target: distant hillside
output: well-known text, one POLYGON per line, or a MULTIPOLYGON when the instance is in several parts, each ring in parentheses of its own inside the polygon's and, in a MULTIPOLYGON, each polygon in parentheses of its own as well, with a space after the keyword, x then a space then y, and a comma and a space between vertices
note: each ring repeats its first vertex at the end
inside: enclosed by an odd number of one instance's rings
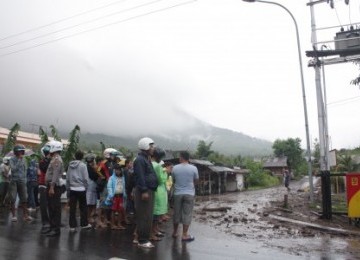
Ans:
MULTIPOLYGON (((268 155, 272 153, 272 143, 268 141, 251 137, 241 133, 204 124, 200 124, 195 128, 189 129, 180 133, 175 133, 171 135, 162 134, 149 136, 155 141, 158 146, 167 149, 175 150, 188 149, 192 151, 196 150, 199 141, 203 140, 208 143, 213 141, 212 150, 228 155, 268 155)), ((103 142, 106 146, 125 147, 132 150, 137 150, 137 142, 142 136, 131 137, 129 136, 119 136, 119 137, 102 134, 86 133, 82 132, 81 139, 81 144, 88 146, 98 148, 100 147, 100 142, 103 142)))
MULTIPOLYGON (((79 124, 81 131, 81 136, 80 141, 83 146, 93 150, 100 150, 100 142, 103 142, 106 146, 123 147, 136 151, 138 139, 144 136, 148 136, 154 139, 157 145, 165 149, 177 150, 188 149, 191 151, 195 151, 200 140, 204 140, 207 143, 213 142, 212 150, 227 155, 257 156, 262 155, 268 155, 272 153, 272 143, 268 141, 251 137, 242 133, 237 132, 226 129, 215 127, 194 117, 186 112, 177 109, 173 114, 165 119, 158 119, 166 122, 164 126, 157 124, 152 127, 151 124, 145 124, 136 128, 136 132, 127 130, 127 125, 132 125, 130 121, 125 121, 118 126, 114 125, 111 132, 107 132, 106 128, 101 129, 101 126, 95 125, 88 129, 80 123, 87 125, 88 121, 72 123, 66 122, 62 125, 62 129, 58 129, 62 138, 68 138, 69 132, 73 129, 67 129, 66 125, 72 125, 79 124), (160 133, 157 129, 162 129, 160 133), (100 131, 100 133, 95 132, 100 131)), ((28 124, 19 120, 21 126, 21 130, 36 133, 39 129, 33 125, 28 124)), ((6 127, 11 128, 15 122, 9 122, 2 120, 0 124, 6 127)), ((37 121, 38 120, 35 116, 32 120, 37 121)))

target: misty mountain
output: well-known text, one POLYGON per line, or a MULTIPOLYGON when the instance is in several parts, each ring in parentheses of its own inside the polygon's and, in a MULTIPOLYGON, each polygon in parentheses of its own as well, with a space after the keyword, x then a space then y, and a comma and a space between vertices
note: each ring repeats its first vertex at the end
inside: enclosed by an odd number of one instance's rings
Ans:
MULTIPOLYGON (((167 113, 163 113, 155 119, 146 121, 143 117, 137 120, 143 122, 143 126, 139 125, 136 129, 133 124, 134 120, 129 120, 125 119, 117 121, 111 121, 103 120, 104 124, 100 125, 96 120, 90 123, 83 117, 76 121, 70 120, 63 122, 60 126, 56 126, 59 133, 62 138, 68 138, 69 133, 76 124, 80 125, 81 133, 80 142, 81 146, 94 150, 100 150, 100 142, 104 143, 106 147, 125 147, 136 152, 138 140, 145 136, 151 137, 155 141, 157 145, 165 149, 174 150, 185 150, 195 151, 200 140, 204 140, 207 143, 213 142, 211 149, 226 155, 268 155, 272 153, 271 142, 246 135, 242 133, 213 126, 196 118, 183 110, 178 109, 174 109, 167 113), (108 129, 111 124, 111 130, 108 129)), ((38 125, 26 123, 30 121, 18 118, 17 122, 21 125, 21 130, 36 133, 38 130, 38 125)), ((0 125, 9 128, 13 126, 15 122, 2 118, 0 125)), ((51 125, 45 123, 42 117, 34 114, 31 121, 41 121, 43 125, 51 125)), ((49 128, 43 127, 45 131, 49 132, 49 128)))
MULTIPOLYGON (((207 143, 213 142, 212 146, 212 150, 228 155, 240 155, 244 156, 249 155, 268 155, 272 153, 272 143, 268 141, 256 138, 237 132, 226 129, 215 127, 198 120, 198 124, 192 126, 192 127, 173 134, 155 134, 149 135, 156 143, 161 148, 173 150, 179 150, 188 149, 192 151, 195 151, 200 140, 203 140, 207 143)), ((100 142, 103 142, 107 147, 111 146, 116 147, 125 147, 132 150, 137 150, 137 143, 140 138, 144 136, 148 136, 147 134, 136 136, 116 136, 97 133, 85 133, 82 130, 81 141, 83 145, 97 149, 100 147, 100 142)))

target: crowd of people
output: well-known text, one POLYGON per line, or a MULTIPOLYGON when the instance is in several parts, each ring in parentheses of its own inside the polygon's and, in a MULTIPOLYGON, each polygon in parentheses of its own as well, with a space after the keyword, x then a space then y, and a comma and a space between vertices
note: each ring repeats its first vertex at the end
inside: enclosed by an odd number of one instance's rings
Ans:
POLYGON ((66 192, 67 202, 69 209, 69 232, 75 232, 79 229, 108 228, 115 230, 125 230, 130 223, 129 217, 135 220, 134 243, 143 248, 154 248, 154 241, 160 241, 164 235, 160 223, 168 221, 170 217, 170 204, 173 204, 173 237, 178 238, 178 227, 181 223, 183 228, 181 237, 182 241, 194 241, 194 236, 190 235, 188 230, 191 222, 195 193, 195 184, 199 177, 197 168, 189 163, 190 156, 187 151, 180 152, 179 164, 174 166, 169 162, 164 162, 165 151, 157 147, 151 138, 145 137, 138 141, 139 154, 134 158, 124 158, 120 152, 113 148, 105 148, 102 158, 92 153, 85 154, 80 150, 75 153, 74 159, 69 164, 66 170, 66 178, 63 178, 65 170, 61 154, 63 150, 63 144, 58 141, 51 141, 41 148, 41 159, 32 158, 28 164, 24 158, 25 146, 16 144, 13 149, 13 157, 4 157, 0 169, 0 207, 10 206, 11 222, 18 222, 17 208, 21 208, 23 220, 27 222, 33 221, 30 212, 39 210, 42 224, 40 233, 48 237, 60 236, 62 207, 61 195, 66 192), (80 212, 80 226, 77 222, 77 207, 80 212))

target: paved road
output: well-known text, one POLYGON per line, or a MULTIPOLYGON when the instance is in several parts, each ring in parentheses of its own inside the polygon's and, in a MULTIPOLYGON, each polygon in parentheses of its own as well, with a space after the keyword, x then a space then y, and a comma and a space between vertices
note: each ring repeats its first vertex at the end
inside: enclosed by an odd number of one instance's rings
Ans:
MULTIPOLYGON (((223 234, 201 223, 194 222, 191 228, 191 232, 197 237, 194 242, 185 243, 171 237, 171 223, 166 224, 165 228, 168 233, 162 241, 156 243, 156 248, 152 249, 142 249, 132 244, 132 226, 124 231, 114 231, 105 229, 82 231, 75 233, 69 233, 68 227, 62 228, 61 236, 57 238, 49 238, 40 234, 40 220, 36 218, 33 223, 24 223, 20 220, 16 223, 12 223, 7 213, 2 213, 0 219, 0 259, 8 260, 13 260, 17 259, 22 260, 48 259, 55 260, 71 259, 82 260, 101 260, 116 257, 124 259, 139 259, 143 260, 150 259, 178 259, 185 260, 190 259, 194 260, 237 259, 304 259, 299 256, 288 254, 276 249, 263 247, 261 243, 254 243, 250 241, 242 241, 229 235, 223 234)), ((67 219, 67 212, 63 211, 63 222, 66 223, 67 219)))

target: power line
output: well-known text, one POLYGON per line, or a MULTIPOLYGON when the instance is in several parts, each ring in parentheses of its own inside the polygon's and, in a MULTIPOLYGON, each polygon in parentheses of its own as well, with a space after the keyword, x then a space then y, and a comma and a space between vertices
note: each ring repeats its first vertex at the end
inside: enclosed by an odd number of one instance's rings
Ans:
POLYGON ((18 36, 41 29, 47 27, 72 19, 79 16, 82 16, 89 13, 102 9, 106 8, 110 6, 115 5, 126 1, 128 0, 119 0, 121 1, 117 1, 92 9, 79 13, 75 14, 65 18, 58 20, 52 22, 41 26, 35 27, 31 29, 21 32, 7 36, 3 38, 0 38, 0 41, 6 40, 10 38, 12 38, 18 36))
POLYGON ((0 49, 4 49, 12 47, 31 41, 48 36, 54 34, 71 29, 82 25, 91 23, 100 20, 116 15, 130 11, 159 2, 164 0, 156 0, 151 2, 150 2, 133 7, 115 12, 102 16, 77 24, 70 26, 51 32, 46 33, 32 38, 16 42, 12 44, 4 46, 1 46, 0 49))
POLYGON ((349 1, 348 8, 349 22, 352 23, 351 20, 351 10, 350 12, 351 8, 350 10, 351 1, 350 3, 349 1))
POLYGON ((353 102, 358 101, 360 100, 360 96, 356 96, 358 97, 353 97, 349 98, 336 101, 328 103, 327 105, 329 106, 338 105, 342 105, 353 102))
POLYGON ((339 23, 339 26, 342 27, 342 24, 339 17, 336 6, 335 5, 334 11, 335 9, 336 16, 339 23))
POLYGON ((174 5, 159 9, 142 14, 131 17, 121 20, 103 25, 86 30, 76 33, 61 37, 60 38, 48 41, 35 45, 25 48, 11 52, 0 55, 0 58, 14 54, 28 50, 59 41, 64 39, 73 37, 78 35, 97 30, 117 24, 118 24, 132 20, 156 13, 162 12, 170 9, 185 5, 196 2, 198 0, 191 0, 189 1, 174 5))

